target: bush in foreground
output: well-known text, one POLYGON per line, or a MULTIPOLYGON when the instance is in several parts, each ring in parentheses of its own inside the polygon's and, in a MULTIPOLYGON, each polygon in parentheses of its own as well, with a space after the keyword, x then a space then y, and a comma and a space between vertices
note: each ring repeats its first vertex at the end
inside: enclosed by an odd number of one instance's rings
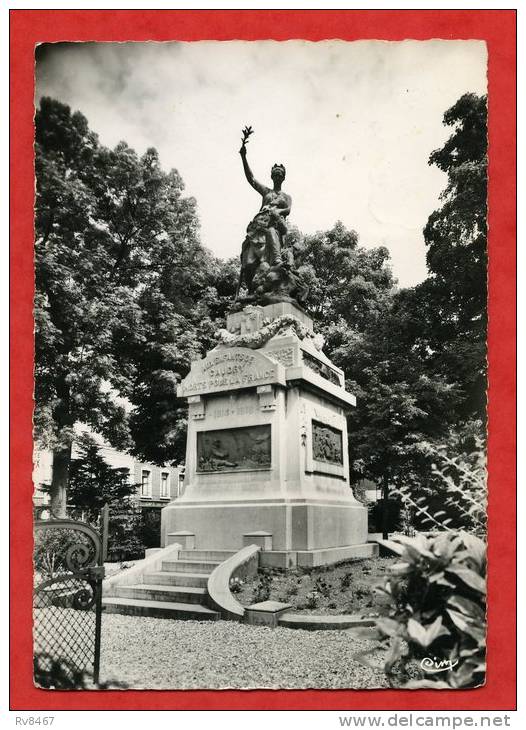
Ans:
MULTIPOLYGON (((472 688, 482 685, 485 679, 486 629, 486 544, 480 539, 467 533, 454 533, 450 531, 427 536, 421 534, 414 538, 401 537, 396 541, 386 541, 381 543, 401 556, 401 561, 393 566, 382 590, 391 599, 388 614, 376 622, 375 637, 387 651, 383 670, 394 684, 396 674, 401 674, 409 688, 472 688)), ((378 646, 359 657, 362 662, 371 665, 365 655, 378 650, 378 646)))

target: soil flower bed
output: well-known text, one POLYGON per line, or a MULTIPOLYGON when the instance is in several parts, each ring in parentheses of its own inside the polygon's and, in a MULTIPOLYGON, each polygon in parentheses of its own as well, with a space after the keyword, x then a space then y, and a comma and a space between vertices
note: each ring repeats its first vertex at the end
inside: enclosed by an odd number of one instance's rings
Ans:
POLYGON ((348 561, 333 566, 285 571, 274 569, 260 569, 256 577, 245 582, 234 581, 230 588, 238 600, 244 606, 266 600, 273 600, 291 604, 295 612, 310 614, 324 613, 329 614, 354 614, 364 617, 373 617, 378 615, 380 606, 385 602, 384 597, 375 590, 377 586, 383 584, 385 576, 396 559, 395 557, 348 561))

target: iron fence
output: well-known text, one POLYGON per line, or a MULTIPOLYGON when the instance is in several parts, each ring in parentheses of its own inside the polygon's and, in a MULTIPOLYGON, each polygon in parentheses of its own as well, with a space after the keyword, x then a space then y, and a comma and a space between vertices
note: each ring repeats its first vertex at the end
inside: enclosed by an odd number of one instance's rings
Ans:
MULTIPOLYGON (((33 614, 34 670, 35 684, 47 688, 77 688, 99 682, 102 599, 102 580, 104 576, 104 550, 108 539, 88 523, 72 519, 58 519, 52 516, 48 519, 35 520, 33 614)), ((107 509, 102 518, 103 534, 107 528, 107 509)))

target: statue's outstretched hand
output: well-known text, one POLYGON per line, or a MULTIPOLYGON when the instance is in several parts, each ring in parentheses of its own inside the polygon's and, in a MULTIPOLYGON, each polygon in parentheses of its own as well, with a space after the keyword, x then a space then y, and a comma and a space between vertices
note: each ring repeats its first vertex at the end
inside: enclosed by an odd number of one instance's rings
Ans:
POLYGON ((242 156, 246 156, 246 144, 249 139, 250 135, 253 134, 254 131, 251 126, 245 126, 242 131, 243 136, 242 139, 242 145, 240 150, 239 151, 242 156))

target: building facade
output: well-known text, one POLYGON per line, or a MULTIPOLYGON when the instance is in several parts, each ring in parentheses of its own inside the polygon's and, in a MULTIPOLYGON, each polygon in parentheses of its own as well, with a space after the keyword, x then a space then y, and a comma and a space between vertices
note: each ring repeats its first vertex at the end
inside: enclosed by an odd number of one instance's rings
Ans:
MULTIPOLYGON (((120 452, 101 442, 99 448, 101 456, 114 468, 125 468, 129 470, 129 483, 137 485, 136 498, 144 508, 162 508, 169 502, 179 497, 182 493, 183 485, 184 467, 174 467, 169 465, 159 466, 149 463, 141 462, 128 454, 120 452)), ((49 495, 41 489, 41 485, 50 485, 52 475, 52 452, 48 450, 35 450, 33 458, 34 466, 33 475, 34 491, 33 500, 35 507, 45 506, 49 501, 49 495)), ((78 454, 74 443, 71 457, 76 458, 78 454)))

